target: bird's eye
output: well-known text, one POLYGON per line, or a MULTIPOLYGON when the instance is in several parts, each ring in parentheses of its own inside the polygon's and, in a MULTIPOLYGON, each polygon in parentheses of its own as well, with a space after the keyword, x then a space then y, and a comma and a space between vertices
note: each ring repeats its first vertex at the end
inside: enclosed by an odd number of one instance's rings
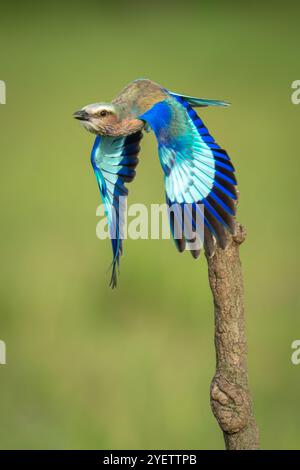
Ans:
POLYGON ((100 116, 103 117, 107 116, 108 112, 106 110, 102 110, 100 113, 100 116))

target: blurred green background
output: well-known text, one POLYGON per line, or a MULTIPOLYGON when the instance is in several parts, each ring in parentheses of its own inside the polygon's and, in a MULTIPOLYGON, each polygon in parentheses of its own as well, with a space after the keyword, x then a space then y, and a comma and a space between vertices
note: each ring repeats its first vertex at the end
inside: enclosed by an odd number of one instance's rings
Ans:
MULTIPOLYGON (((300 337, 299 300, 299 129, 300 107, 291 103, 291 83, 300 77, 299 46, 299 8, 293 2, 275 3, 200 2, 160 3, 75 1, 45 4, 1 2, 0 57, 0 79, 7 82, 7 105, 0 105, 1 203, 0 337, 7 345, 7 366, 0 366, 0 448, 152 448, 223 449, 223 438, 209 407, 209 388, 215 365, 212 301, 207 279, 207 265, 203 256, 196 263, 188 253, 179 256, 172 241, 126 240, 119 287, 113 292, 108 286, 111 243, 95 239, 99 195, 89 159, 93 138, 72 119, 72 113, 87 103, 112 99, 131 79, 148 77, 174 91, 207 98, 228 99, 233 105, 228 109, 206 109, 200 114, 219 144, 226 148, 235 164, 241 192, 238 219, 247 226, 248 238, 241 250, 245 284, 250 381, 263 449, 300 448, 300 366, 291 365, 291 342, 300 337)), ((129 202, 159 203, 164 201, 162 176, 153 134, 144 137, 138 176, 131 186, 129 202)))

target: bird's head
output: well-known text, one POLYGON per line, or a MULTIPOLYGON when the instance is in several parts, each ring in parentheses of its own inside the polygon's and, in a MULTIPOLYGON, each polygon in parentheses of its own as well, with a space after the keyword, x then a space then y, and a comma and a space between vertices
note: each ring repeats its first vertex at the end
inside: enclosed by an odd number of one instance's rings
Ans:
POLYGON ((115 130, 119 123, 119 119, 118 114, 116 107, 112 104, 108 103, 95 103, 86 106, 81 109, 73 114, 73 117, 81 121, 82 124, 85 129, 95 134, 106 135, 115 135, 115 130))

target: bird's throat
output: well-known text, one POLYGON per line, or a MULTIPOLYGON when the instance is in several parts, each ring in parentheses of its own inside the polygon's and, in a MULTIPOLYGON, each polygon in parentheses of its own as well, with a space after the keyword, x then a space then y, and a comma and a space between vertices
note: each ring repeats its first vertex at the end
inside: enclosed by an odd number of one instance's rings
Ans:
POLYGON ((111 136, 120 137, 129 135, 143 129, 145 122, 139 119, 131 118, 126 118, 121 121, 113 126, 108 126, 104 128, 102 133, 100 134, 111 136))

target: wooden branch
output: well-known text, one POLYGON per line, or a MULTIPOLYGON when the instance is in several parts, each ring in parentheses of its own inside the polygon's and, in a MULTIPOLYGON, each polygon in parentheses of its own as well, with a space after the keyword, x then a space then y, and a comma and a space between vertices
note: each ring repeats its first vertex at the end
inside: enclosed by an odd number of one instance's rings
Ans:
POLYGON ((207 256, 209 280, 214 300, 215 326, 216 372, 211 384, 210 396, 212 411, 224 434, 225 445, 228 450, 249 449, 259 449, 258 429, 252 411, 252 401, 248 384, 247 351, 245 328, 243 280, 239 255, 239 247, 246 237, 245 227, 236 223, 236 235, 232 237, 226 250, 218 248, 212 257, 207 256))

